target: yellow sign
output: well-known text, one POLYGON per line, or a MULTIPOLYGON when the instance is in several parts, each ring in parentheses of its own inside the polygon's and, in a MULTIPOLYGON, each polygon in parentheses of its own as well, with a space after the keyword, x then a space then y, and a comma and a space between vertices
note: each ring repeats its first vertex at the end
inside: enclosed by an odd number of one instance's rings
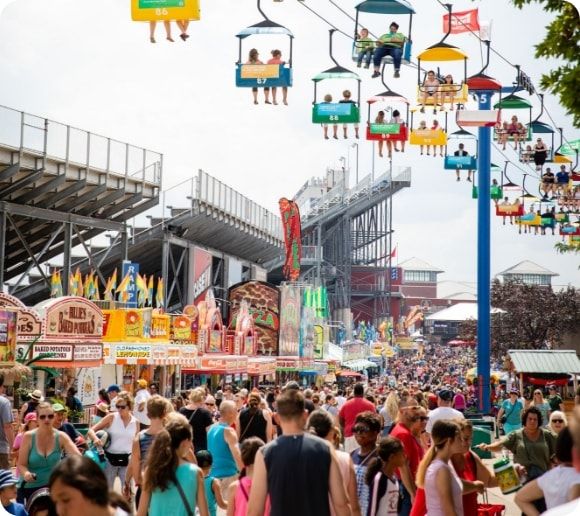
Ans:
POLYGON ((247 64, 241 66, 241 79, 256 79, 279 78, 280 65, 274 64, 269 65, 251 64, 247 64))
POLYGON ((200 11, 199 0, 131 0, 131 13, 133 21, 165 21, 188 20, 200 20, 200 11))
POLYGON ((169 315, 163 314, 152 314, 151 325, 151 338, 155 340, 162 340, 167 341, 170 337, 170 319, 169 315))

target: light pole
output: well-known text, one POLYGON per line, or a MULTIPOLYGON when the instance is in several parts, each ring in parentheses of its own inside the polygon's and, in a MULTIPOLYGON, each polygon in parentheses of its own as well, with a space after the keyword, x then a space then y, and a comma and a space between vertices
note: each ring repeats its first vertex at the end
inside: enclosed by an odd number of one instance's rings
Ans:
POLYGON ((356 142, 354 142, 351 146, 351 148, 355 148, 356 146, 356 183, 358 186, 359 178, 359 144, 356 142))

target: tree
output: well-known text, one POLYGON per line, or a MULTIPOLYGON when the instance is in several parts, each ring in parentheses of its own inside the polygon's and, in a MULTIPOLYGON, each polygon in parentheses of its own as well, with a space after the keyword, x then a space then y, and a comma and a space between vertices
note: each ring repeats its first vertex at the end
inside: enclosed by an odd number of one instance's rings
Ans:
POLYGON ((511 0, 514 5, 520 9, 525 5, 534 2, 542 4, 545 11, 558 13, 555 19, 547 27, 547 32, 544 39, 536 46, 535 58, 555 58, 562 59, 566 63, 542 75, 541 88, 559 96, 561 104, 573 118, 574 127, 580 127, 580 86, 580 21, 579 14, 573 4, 565 0, 511 0))
MULTIPOLYGON (((503 283, 496 279, 492 282, 491 295, 491 303, 493 307, 503 309, 506 313, 496 314, 492 317, 491 332, 493 355, 502 354, 508 349, 541 349, 545 342, 559 343, 565 334, 580 327, 580 292, 570 286, 556 294, 551 288, 525 284, 515 281, 504 281, 503 283)), ((476 336, 476 321, 470 320, 461 324, 459 332, 463 339, 476 336)))
POLYGON ((556 249, 558 253, 563 254, 571 253, 576 254, 580 253, 580 246, 576 245, 568 244, 561 242, 559 242, 555 244, 555 249, 556 249))

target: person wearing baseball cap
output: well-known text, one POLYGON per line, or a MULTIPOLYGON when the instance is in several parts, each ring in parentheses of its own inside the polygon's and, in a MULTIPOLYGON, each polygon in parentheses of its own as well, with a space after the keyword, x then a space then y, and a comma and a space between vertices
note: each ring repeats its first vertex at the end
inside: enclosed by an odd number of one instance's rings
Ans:
POLYGON ((118 395, 121 391, 120 387, 116 384, 111 384, 107 389, 107 391, 106 391, 108 395, 110 400, 109 409, 112 412, 117 412, 116 405, 116 399, 118 395))
POLYGON ((53 420, 53 426, 54 428, 67 434, 77 447, 84 445, 84 439, 71 422, 66 421, 67 415, 67 408, 60 403, 54 403, 52 406, 55 416, 53 420))
POLYGON ((429 419, 425 428, 426 432, 430 434, 434 423, 438 420, 461 419, 465 419, 463 414, 451 406, 454 398, 454 391, 447 389, 443 389, 438 392, 438 400, 437 398, 438 407, 432 411, 429 412, 429 419))
POLYGON ((150 425, 150 420, 147 415, 146 405, 151 396, 147 388, 148 384, 147 380, 142 378, 137 381, 138 388, 135 394, 134 409, 133 414, 140 424, 140 430, 146 430, 150 425))
POLYGON ((23 505, 16 502, 11 501, 16 498, 17 491, 16 487, 18 480, 15 478, 10 470, 0 470, 0 503, 6 512, 18 516, 22 516, 27 514, 23 505))
POLYGON ((550 384, 548 387, 549 392, 548 401, 551 411, 558 411, 565 412, 563 401, 561 397, 558 393, 557 386, 554 384, 550 384))

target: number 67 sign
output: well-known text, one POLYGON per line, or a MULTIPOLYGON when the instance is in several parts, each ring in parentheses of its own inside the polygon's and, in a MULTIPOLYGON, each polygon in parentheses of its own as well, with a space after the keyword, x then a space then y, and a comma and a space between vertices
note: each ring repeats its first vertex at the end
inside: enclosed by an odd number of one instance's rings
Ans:
POLYGON ((200 20, 200 13, 199 0, 131 0, 131 13, 133 21, 164 21, 187 20, 200 20))

